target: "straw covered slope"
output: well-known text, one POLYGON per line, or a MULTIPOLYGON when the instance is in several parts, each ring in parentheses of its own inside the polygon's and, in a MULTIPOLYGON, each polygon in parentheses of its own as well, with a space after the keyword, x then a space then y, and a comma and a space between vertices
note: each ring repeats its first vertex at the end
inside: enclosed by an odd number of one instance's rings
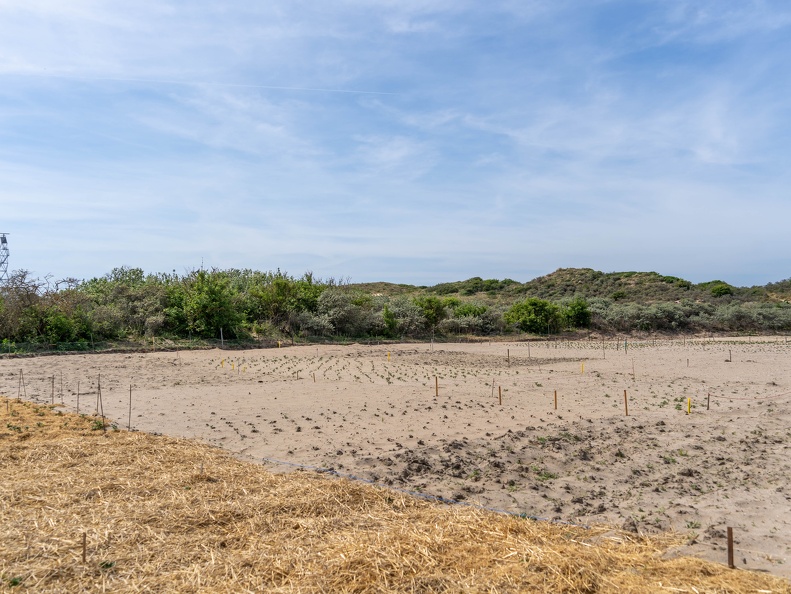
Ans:
POLYGON ((71 592, 87 591, 206 592, 278 591, 327 592, 387 591, 392 592, 536 592, 791 592, 787 581, 689 558, 663 559, 663 554, 679 541, 676 536, 644 537, 599 528, 585 529, 510 517, 463 506, 444 506, 388 490, 315 474, 274 475, 255 465, 237 460, 221 450, 186 440, 101 428, 101 421, 23 402, 0 400, 0 591, 71 592))

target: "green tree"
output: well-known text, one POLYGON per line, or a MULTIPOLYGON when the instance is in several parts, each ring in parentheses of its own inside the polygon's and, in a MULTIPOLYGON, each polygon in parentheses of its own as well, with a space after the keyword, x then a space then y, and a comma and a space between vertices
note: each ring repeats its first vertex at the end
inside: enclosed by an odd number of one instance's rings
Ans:
POLYGON ((560 307, 543 299, 532 297, 514 305, 503 315, 507 324, 515 326, 523 331, 538 334, 546 333, 558 329, 560 320, 560 307))
POLYGON ((397 336, 398 322, 396 316, 386 303, 383 307, 382 314, 383 321, 385 328, 386 335, 391 338, 395 338, 397 336))
POLYGON ((447 317, 446 305, 445 301, 433 296, 422 296, 414 298, 414 303, 422 312, 425 322, 425 326, 433 332, 441 321, 447 317))
POLYGON ((591 312, 587 301, 581 298, 576 298, 567 304, 564 309, 563 314, 565 318, 567 326, 571 328, 589 328, 591 321, 591 312))
POLYGON ((193 273, 186 279, 183 306, 184 315, 188 330, 199 336, 210 338, 219 338, 221 329, 225 337, 234 337, 238 335, 243 318, 234 303, 234 294, 230 286, 230 280, 227 274, 217 270, 207 271, 201 270, 193 273))

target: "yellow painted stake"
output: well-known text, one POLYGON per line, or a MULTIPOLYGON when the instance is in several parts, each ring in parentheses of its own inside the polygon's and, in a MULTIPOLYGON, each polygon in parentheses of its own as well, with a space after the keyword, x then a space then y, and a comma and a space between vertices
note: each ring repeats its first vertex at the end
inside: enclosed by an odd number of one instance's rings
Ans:
POLYGON ((221 367, 225 368, 224 367, 225 359, 222 359, 221 362, 221 367))
POLYGON ((688 415, 691 414, 691 398, 688 398, 688 411, 687 413, 688 415))
POLYGON ((281 346, 281 341, 277 341, 278 347, 279 349, 281 346))
POLYGON ((584 363, 581 363, 581 374, 584 374, 584 363))
POLYGON ((390 351, 389 353, 388 351, 387 356, 388 361, 390 361, 391 355, 390 351))

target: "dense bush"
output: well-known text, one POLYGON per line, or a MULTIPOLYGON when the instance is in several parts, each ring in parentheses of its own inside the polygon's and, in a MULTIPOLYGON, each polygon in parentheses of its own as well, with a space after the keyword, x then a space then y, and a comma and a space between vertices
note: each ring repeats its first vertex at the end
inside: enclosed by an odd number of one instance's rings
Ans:
POLYGON ((549 299, 520 293, 527 284, 476 278, 426 289, 399 285, 394 296, 332 280, 315 279, 311 273, 296 278, 280 271, 266 272, 247 270, 196 270, 183 274, 145 274, 141 269, 120 267, 101 277, 82 282, 32 278, 26 271, 16 271, 0 288, 0 340, 50 344, 153 337, 217 339, 254 336, 351 337, 425 338, 430 335, 494 335, 517 330, 541 335, 582 328, 608 332, 791 332, 791 306, 788 302, 791 280, 751 289, 734 288, 719 280, 694 286, 679 278, 647 273, 601 273, 585 270, 567 270, 530 282, 557 298, 549 299), (637 294, 643 299, 664 286, 674 295, 688 295, 680 299, 646 301, 630 297, 637 294), (612 297, 583 297, 596 290, 612 297))

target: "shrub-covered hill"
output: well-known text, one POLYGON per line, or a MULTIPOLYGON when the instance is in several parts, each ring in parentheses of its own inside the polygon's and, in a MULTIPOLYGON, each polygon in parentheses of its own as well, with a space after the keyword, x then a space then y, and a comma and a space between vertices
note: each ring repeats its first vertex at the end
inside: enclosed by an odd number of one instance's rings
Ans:
POLYGON ((516 331, 542 335, 584 330, 611 333, 656 332, 711 332, 768 333, 791 332, 791 280, 750 288, 737 288, 719 280, 699 284, 651 272, 604 273, 588 269, 563 269, 528 282, 478 278, 426 287, 383 282, 360 284, 315 277, 309 272, 298 278, 283 272, 230 269, 194 270, 184 274, 147 274, 140 268, 120 267, 103 276, 85 281, 71 279, 55 282, 34 278, 26 271, 15 271, 0 287, 0 345, 5 354, 51 349, 68 350, 96 349, 96 342, 171 340, 219 340, 222 346, 229 339, 263 341, 366 338, 401 340, 412 338, 509 335, 516 331))
POLYGON ((524 283, 508 279, 501 280, 476 277, 463 281, 438 284, 426 290, 440 295, 485 296, 491 299, 503 298, 508 301, 525 296, 554 300, 560 300, 573 297, 610 299, 616 301, 637 303, 670 302, 686 300, 708 303, 715 303, 726 297, 731 301, 781 302, 791 300, 791 279, 759 287, 736 287, 719 280, 695 284, 687 280, 654 272, 616 272, 606 273, 587 268, 565 268, 524 283))

